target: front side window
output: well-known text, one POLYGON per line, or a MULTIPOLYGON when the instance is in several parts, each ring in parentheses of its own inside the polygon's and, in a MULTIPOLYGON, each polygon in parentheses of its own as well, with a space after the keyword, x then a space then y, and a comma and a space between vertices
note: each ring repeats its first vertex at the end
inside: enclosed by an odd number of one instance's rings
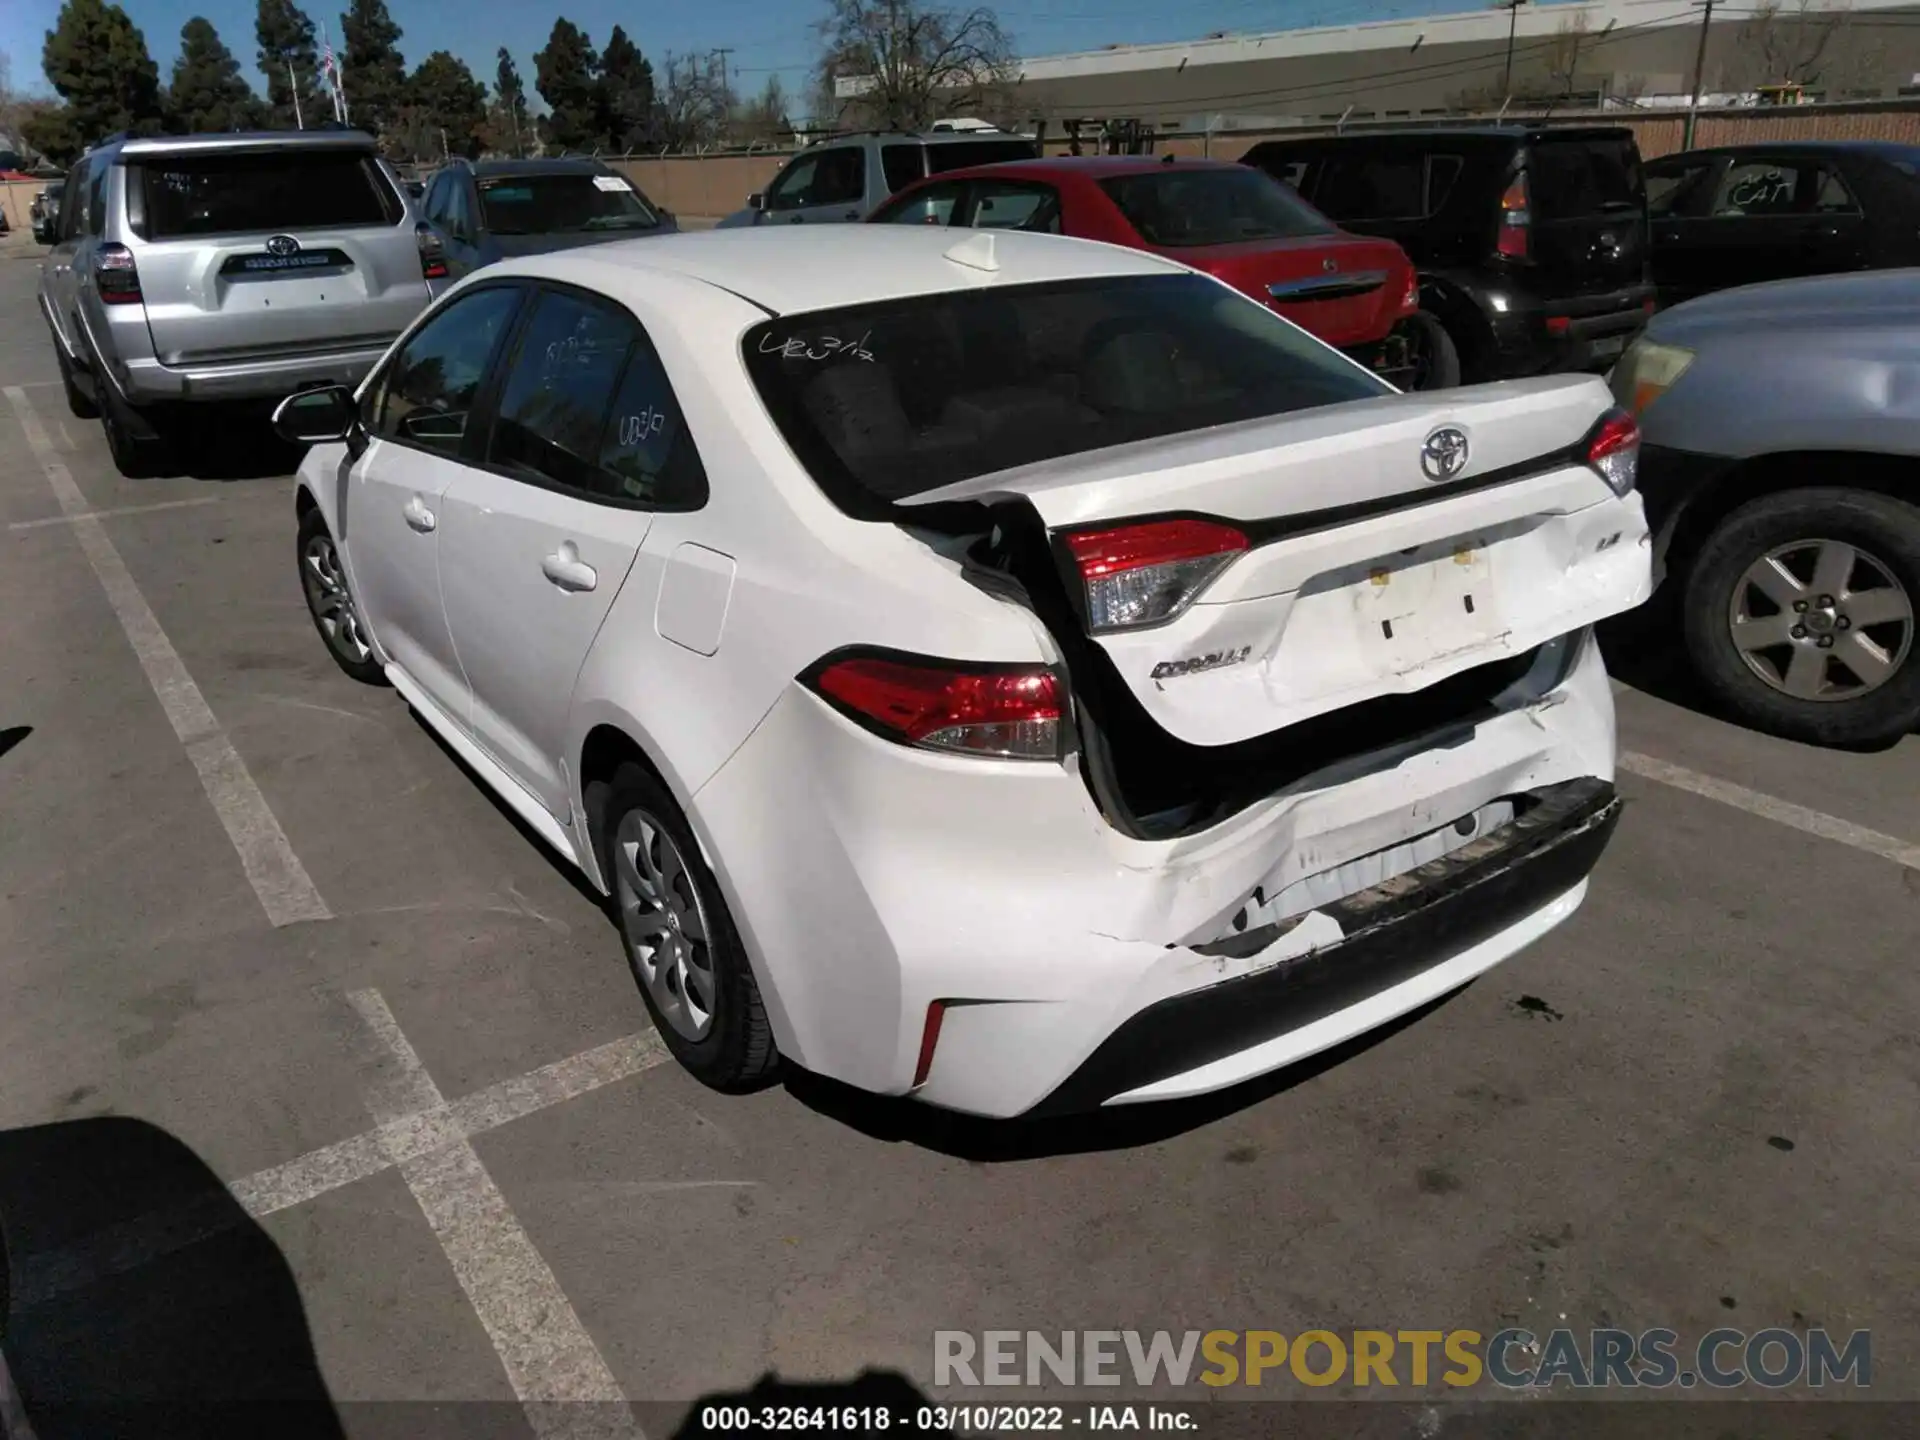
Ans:
POLYGON ((776 177, 767 191, 766 209, 770 212, 780 212, 801 208, 809 203, 808 197, 821 156, 809 153, 798 158, 776 177))
POLYGON ((1393 392, 1391 388, 1269 311, 1208 278, 1181 273, 939 293, 840 311, 777 317, 748 331, 743 346, 749 373, 776 423, 821 487, 849 514, 884 516, 890 503, 985 474, 1131 442, 1393 392))
POLYGON ((1713 168, 1711 162, 1699 162, 1691 164, 1664 166, 1657 170, 1649 169, 1645 178, 1649 214, 1656 218, 1685 216, 1693 212, 1695 198, 1701 191, 1704 176, 1713 168))
POLYGON ((652 230, 660 227, 660 216, 624 177, 613 174, 576 172, 482 178, 478 183, 479 203, 487 231, 500 235, 564 234, 652 230))
POLYGON ((1028 140, 1014 138, 934 142, 925 146, 928 173, 937 174, 985 165, 1040 158, 1040 150, 1036 143, 1028 140))
POLYGON ((1212 246, 1239 242, 1329 234, 1332 228, 1325 218, 1265 172, 1242 166, 1180 169, 1177 165, 1101 181, 1101 186, 1147 243, 1174 248, 1212 246))
POLYGON ((387 226, 400 223, 405 209, 371 155, 349 151, 301 150, 291 146, 279 151, 251 154, 189 153, 143 159, 138 172, 143 183, 148 237, 155 240, 193 236, 387 226))
POLYGON ((570 294, 549 292, 540 296, 510 363, 486 457, 489 464, 529 479, 588 494, 609 493, 598 461, 612 406, 637 329, 633 321, 608 307, 570 294))
POLYGON ((372 428, 375 434, 452 455, 459 454, 476 393, 520 300, 518 288, 496 287, 463 294, 431 318, 403 344, 378 386, 372 428))

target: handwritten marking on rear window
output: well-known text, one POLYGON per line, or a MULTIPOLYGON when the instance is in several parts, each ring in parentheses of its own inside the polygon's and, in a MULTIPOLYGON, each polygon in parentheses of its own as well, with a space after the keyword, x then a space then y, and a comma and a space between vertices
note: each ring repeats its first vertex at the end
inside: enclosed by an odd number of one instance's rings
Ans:
POLYGON ((813 361, 822 361, 837 357, 855 358, 869 363, 875 361, 875 356, 865 348, 871 332, 869 331, 856 338, 844 339, 833 336, 819 336, 806 340, 796 336, 782 341, 770 335, 764 335, 759 344, 760 353, 777 353, 784 359, 803 359, 813 361))

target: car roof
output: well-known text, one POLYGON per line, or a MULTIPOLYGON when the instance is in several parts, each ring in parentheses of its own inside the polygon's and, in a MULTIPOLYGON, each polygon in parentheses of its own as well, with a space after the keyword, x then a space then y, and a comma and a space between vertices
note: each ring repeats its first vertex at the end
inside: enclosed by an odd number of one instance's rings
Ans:
POLYGON ((1655 164, 1760 152, 1822 154, 1846 152, 1876 155, 1888 159, 1911 160, 1920 156, 1920 146, 1888 141, 1843 139, 1839 140, 1797 140, 1773 142, 1753 142, 1676 152, 1647 163, 1655 164))
POLYGON ((1617 140, 1634 138, 1634 131, 1624 126, 1571 126, 1505 123, 1481 125, 1441 124, 1355 132, 1344 134, 1270 138, 1252 147, 1249 154, 1270 146, 1276 149, 1316 146, 1352 146, 1371 141, 1409 141, 1444 140, 1451 144, 1478 142, 1505 145, 1545 141, 1617 140))
POLYGON ((89 154, 116 147, 123 158, 132 159, 150 155, 212 154, 299 150, 333 150, 378 151, 372 135, 348 128, 304 131, 268 131, 129 138, 118 137, 101 143, 89 154))
POLYGON ((486 276, 525 275, 586 284, 617 299, 641 286, 650 273, 668 272, 711 284, 778 315, 835 309, 920 295, 1067 280, 1185 273, 1185 267, 1136 250, 1035 233, 966 231, 914 226, 821 225, 797 229, 761 227, 678 234, 606 243, 568 252, 502 262, 486 267, 486 276), (977 249, 989 241, 997 268, 985 271, 947 258, 947 253, 963 245, 977 249))
POLYGON ((560 158, 537 158, 514 160, 484 160, 465 166, 478 178, 503 177, 521 177, 551 174, 605 175, 613 172, 605 163, 591 157, 564 157, 560 158))
POLYGON ((1035 143, 1031 137, 1009 131, 990 129, 921 132, 900 130, 860 130, 831 133, 809 140, 806 148, 864 140, 905 142, 938 145, 999 140, 1035 143))
POLYGON ((1077 175, 1090 179, 1139 174, 1200 170, 1241 170, 1246 168, 1238 162, 1225 160, 1127 156, 1058 156, 1000 162, 958 168, 929 177, 925 183, 984 175, 1038 179, 1054 179, 1077 175))

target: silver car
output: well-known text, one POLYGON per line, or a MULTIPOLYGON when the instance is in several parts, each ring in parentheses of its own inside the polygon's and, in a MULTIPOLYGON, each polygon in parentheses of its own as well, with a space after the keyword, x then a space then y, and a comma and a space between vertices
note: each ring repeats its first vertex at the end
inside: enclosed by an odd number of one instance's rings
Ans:
POLYGON ((169 413, 181 405, 220 400, 272 400, 315 385, 355 385, 429 301, 429 281, 444 273, 444 261, 425 245, 403 187, 366 135, 352 130, 111 140, 84 155, 67 178, 57 233, 42 270, 39 294, 73 414, 101 418, 116 465, 129 476, 164 467, 169 413))
POLYGON ((1618 400, 1638 413, 1643 435, 1639 485, 1654 534, 1656 569, 1696 676, 1725 710, 1754 727, 1813 743, 1854 746, 1888 745, 1920 726, 1920 649, 1915 642, 1920 583, 1920 270, 1906 269, 1793 280, 1722 291, 1657 315, 1610 377, 1618 400))

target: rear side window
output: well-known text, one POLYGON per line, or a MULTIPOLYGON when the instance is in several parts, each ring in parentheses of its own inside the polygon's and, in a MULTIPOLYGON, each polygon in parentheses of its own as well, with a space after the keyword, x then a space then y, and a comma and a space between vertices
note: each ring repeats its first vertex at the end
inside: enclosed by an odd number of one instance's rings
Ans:
POLYGON ((1353 155, 1328 158, 1313 196, 1317 207, 1336 221, 1418 219, 1424 214, 1425 158, 1418 155, 1353 155))
POLYGON ((1578 219, 1616 210, 1641 208, 1646 198, 1637 151, 1631 140, 1568 141, 1538 143, 1531 146, 1526 162, 1531 207, 1546 219, 1578 219))
POLYGON ((704 505, 708 494, 707 476, 665 371, 647 336, 637 333, 600 446, 599 464, 608 492, 657 510, 692 510, 704 505))
POLYGON ((934 143, 925 146, 928 174, 938 174, 969 167, 1038 158, 1039 150, 1033 142, 1019 139, 994 139, 934 143))
POLYGON ((614 487, 604 482, 599 462, 603 436, 636 329, 633 322, 600 305, 565 294, 548 293, 541 296, 511 362, 487 453, 487 462, 518 474, 579 492, 611 494, 614 487))
POLYGON ((1249 167, 1183 169, 1171 165, 1151 172, 1109 178, 1099 183, 1145 242, 1168 247, 1200 247, 1248 241, 1328 234, 1332 229, 1325 218, 1270 175, 1249 167))
POLYGON ((1390 387, 1264 308, 1203 276, 1177 273, 933 294, 841 311, 778 317, 749 330, 743 343, 749 373, 779 428, 826 493, 850 515, 884 516, 890 503, 985 474, 1131 442, 1389 393, 1390 387))
POLYGON ((299 152, 291 150, 239 155, 177 155, 144 160, 140 167, 144 193, 147 238, 156 240, 196 236, 397 225, 405 210, 369 155, 348 152, 299 152))
POLYGON ((881 158, 884 177, 889 192, 898 191, 924 177, 924 147, 917 144, 892 143, 882 146, 881 158))

